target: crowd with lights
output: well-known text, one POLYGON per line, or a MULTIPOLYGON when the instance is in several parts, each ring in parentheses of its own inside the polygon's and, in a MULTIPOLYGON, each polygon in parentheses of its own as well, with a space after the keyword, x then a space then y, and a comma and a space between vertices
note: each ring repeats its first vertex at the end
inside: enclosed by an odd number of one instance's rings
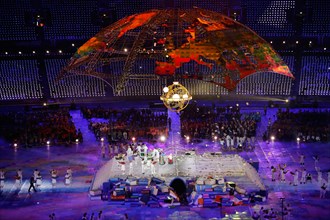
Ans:
POLYGON ((9 112, 0 114, 0 134, 2 134, 4 139, 12 143, 16 146, 20 145, 28 147, 54 144, 69 144, 74 142, 77 140, 82 141, 83 139, 82 134, 79 129, 77 130, 73 122, 68 109, 62 108, 64 109, 52 110, 46 107, 42 109, 22 111, 18 112, 9 112))
POLYGON ((82 108, 83 116, 89 120, 89 127, 94 133, 97 139, 104 137, 110 142, 126 142, 132 139, 132 137, 137 137, 151 141, 151 140, 155 140, 159 137, 163 135, 168 136, 167 119, 167 112, 163 111, 153 111, 149 109, 136 109, 120 110, 97 108, 94 109, 90 108, 82 108), (102 121, 94 120, 97 118, 105 119, 107 121, 102 121))
POLYGON ((277 113, 276 120, 269 128, 269 135, 270 135, 281 141, 290 141, 295 140, 303 142, 326 142, 329 140, 330 126, 329 128, 330 120, 329 122, 330 114, 330 110, 300 110, 297 112, 290 111, 290 109, 283 110, 279 108, 277 113))
POLYGON ((204 106, 196 106, 191 106, 181 114, 181 132, 182 136, 192 140, 201 139, 212 139, 215 141, 219 141, 223 149, 232 150, 239 149, 246 149, 254 145, 256 133, 257 123, 261 117, 258 112, 245 114, 242 114, 239 106, 216 107, 204 106))

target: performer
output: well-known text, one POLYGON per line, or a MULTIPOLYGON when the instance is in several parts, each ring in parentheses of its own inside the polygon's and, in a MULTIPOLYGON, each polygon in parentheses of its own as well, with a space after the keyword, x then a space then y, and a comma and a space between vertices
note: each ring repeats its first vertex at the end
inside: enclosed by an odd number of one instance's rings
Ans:
POLYGON ((129 176, 131 176, 133 172, 133 161, 130 161, 129 164, 129 176))
POLYGON ((326 183, 323 183, 320 190, 320 198, 325 198, 327 186, 326 183))
POLYGON ((32 187, 35 193, 36 192, 38 191, 36 190, 34 185, 35 181, 34 176, 33 174, 30 178, 30 185, 28 191, 29 193, 31 190, 32 187))
POLYGON ((160 154, 159 150, 155 148, 154 147, 153 154, 154 154, 153 157, 156 162, 159 162, 160 154))
POLYGON ((52 186, 55 186, 57 181, 56 178, 57 180, 57 170, 53 169, 50 173, 51 173, 51 178, 52 186))
POLYGON ((144 174, 145 170, 145 163, 144 158, 141 158, 141 173, 144 174))
POLYGON ((40 187, 42 183, 42 177, 40 171, 39 171, 36 178, 36 187, 40 187))
POLYGON ((173 157, 171 153, 168 157, 168 164, 173 164, 173 157))
POLYGON ((298 184, 299 172, 296 168, 294 175, 294 186, 297 186, 298 184))
POLYGON ((315 156, 313 156, 313 157, 315 164, 315 170, 318 171, 319 171, 320 167, 319 169, 319 156, 317 155, 315 156))
POLYGON ((127 157, 127 161, 132 162, 134 158, 133 157, 133 151, 131 147, 132 146, 128 146, 128 148, 126 152, 127 157))
POLYGON ((139 157, 140 156, 141 158, 141 151, 142 149, 140 144, 139 142, 136 148, 136 151, 139 157))
POLYGON ((307 183, 306 182, 306 177, 307 173, 305 168, 302 172, 301 181, 300 183, 303 184, 307 183))
POLYGON ((71 184, 72 181, 73 176, 72 178, 72 176, 73 172, 71 168, 69 167, 67 170, 67 174, 69 174, 70 182, 71 184))
POLYGON ((117 144, 115 144, 114 149, 114 155, 117 156, 119 152, 119 150, 117 144))
POLYGON ((17 171, 17 177, 18 175, 20 180, 19 184, 22 184, 22 178, 23 180, 22 171, 23 170, 19 169, 17 171))
POLYGON ((15 176, 15 185, 17 188, 21 186, 22 182, 21 176, 17 174, 15 176))
POLYGON ((125 161, 124 156, 119 163, 121 164, 121 170, 123 175, 125 175, 126 168, 125 164, 125 161))
POLYGON ((35 182, 36 182, 39 171, 38 169, 35 169, 33 173, 34 178, 35 182))
POLYGON ((160 152, 159 165, 164 165, 165 163, 165 159, 164 158, 165 154, 163 150, 161 148, 160 152))
POLYGON ((151 157, 154 158, 155 157, 155 153, 156 149, 155 147, 151 152, 151 157))
POLYGON ((140 153, 137 151, 136 146, 135 147, 132 143, 132 148, 133 152, 132 156, 133 160, 133 165, 136 166, 139 164, 139 160, 141 159, 140 157, 140 153))
POLYGON ((286 166, 286 164, 281 165, 281 164, 278 165, 279 171, 278 177, 280 181, 281 180, 282 182, 281 176, 282 172, 280 171, 285 170, 286 166))
POLYGON ((301 154, 300 157, 300 165, 303 166, 304 166, 304 161, 305 157, 304 154, 301 154))
POLYGON ((71 184, 71 175, 68 173, 66 173, 65 178, 65 183, 64 181, 65 185, 67 185, 67 186, 71 184))
POLYGON ((252 216, 252 219, 255 220, 259 220, 260 218, 260 216, 255 210, 252 216))
POLYGON ((224 146, 224 144, 225 142, 223 137, 220 137, 219 140, 220 144, 220 148, 223 148, 224 146))
POLYGON ((322 180, 322 172, 320 171, 317 172, 318 176, 318 183, 321 184, 322 180))
POLYGON ((109 158, 111 159, 113 157, 114 151, 113 153, 113 148, 111 144, 108 145, 109 158))
POLYGON ((127 150, 126 149, 126 144, 125 146, 122 142, 119 147, 119 153, 120 153, 124 154, 127 150))
POLYGON ((285 171, 283 167, 280 171, 281 178, 281 182, 285 182, 286 180, 285 174, 289 171, 285 171))
POLYGON ((235 144, 234 141, 235 136, 234 136, 232 137, 231 137, 230 141, 230 145, 231 149, 233 149, 235 144))
POLYGON ((231 145, 230 147, 231 143, 230 145, 231 141, 231 138, 229 134, 225 134, 226 143, 226 147, 228 150, 231 149, 231 145))
POLYGON ((4 189, 5 177, 5 172, 2 168, 0 171, 0 189, 1 191, 3 187, 4 189))
POLYGON ((123 132, 123 137, 125 141, 127 140, 128 136, 127 131, 125 129, 123 132))
POLYGON ((271 166, 272 180, 273 181, 275 181, 275 177, 276 169, 274 166, 271 166))
POLYGON ((150 168, 151 166, 151 174, 154 175, 156 174, 155 168, 157 161, 152 158, 151 161, 150 168))
POLYGON ((102 157, 104 160, 106 152, 106 148, 103 142, 101 144, 101 151, 102 157))
POLYGON ((148 148, 146 144, 144 142, 142 145, 142 148, 144 152, 144 160, 146 161, 148 157, 148 148))
POLYGON ((310 181, 311 184, 312 182, 312 177, 311 173, 308 173, 306 176, 306 182, 309 181, 310 181))

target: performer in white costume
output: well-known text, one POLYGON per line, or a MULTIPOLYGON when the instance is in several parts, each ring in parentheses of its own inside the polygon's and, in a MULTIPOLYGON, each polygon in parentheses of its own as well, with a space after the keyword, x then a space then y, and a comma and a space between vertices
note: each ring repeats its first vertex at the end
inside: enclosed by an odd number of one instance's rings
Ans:
POLYGON ((67 170, 67 174, 69 174, 70 182, 71 184, 73 176, 73 172, 71 168, 69 167, 67 170))
POLYGON ((35 183, 36 182, 38 174, 39 174, 39 170, 37 169, 35 169, 33 173, 34 179, 35 183))
POLYGON ((22 184, 23 176, 22 175, 22 171, 23 170, 19 169, 17 171, 17 177, 18 175, 20 180, 19 184, 22 184))
POLYGON ((144 158, 141 158, 141 173, 144 174, 145 170, 145 165, 146 167, 145 163, 144 158))
POLYGON ((137 154, 137 155, 141 157, 141 149, 142 149, 140 144, 138 144, 136 148, 137 154))
POLYGON ((67 186, 71 184, 71 175, 68 173, 66 173, 65 178, 65 183, 64 181, 65 185, 67 185, 67 186))
POLYGON ((298 178, 299 180, 299 171, 297 170, 295 170, 294 177, 294 186, 297 186, 299 181, 298 178))
POLYGON ((305 168, 302 172, 301 181, 300 183, 303 184, 307 183, 306 182, 306 177, 307 173, 305 168))
POLYGON ((283 169, 281 169, 280 172, 281 178, 281 182, 285 182, 286 180, 286 176, 284 175, 288 172, 283 169))
POLYGON ((131 147, 129 146, 126 152, 127 160, 127 161, 132 162, 133 160, 133 151, 131 147))
POLYGON ((305 157, 304 154, 301 154, 300 157, 300 165, 304 166, 304 161, 305 157))
POLYGON ((121 164, 121 170, 123 175, 125 175, 126 169, 126 165, 124 157, 123 157, 119 163, 121 164))
POLYGON ((273 181, 275 181, 275 177, 276 169, 274 166, 271 166, 272 182, 273 181))
POLYGON ((144 143, 143 142, 142 148, 144 152, 144 160, 146 161, 148 157, 148 148, 146 144, 144 143))
POLYGON ((317 172, 318 176, 318 182, 321 186, 322 180, 322 172, 320 171, 317 172))
POLYGON ((156 170, 155 167, 157 163, 157 160, 152 159, 151 162, 150 166, 151 168, 151 174, 154 175, 156 174, 156 170))
POLYGON ((153 155, 154 161, 158 162, 160 157, 160 153, 159 153, 158 149, 154 148, 153 153, 153 155))
POLYGON ((55 186, 57 181, 56 178, 57 180, 57 170, 53 169, 50 173, 51 173, 51 180, 52 186, 55 186))
POLYGON ((133 172, 133 162, 131 162, 133 161, 129 162, 129 175, 131 176, 133 172))
POLYGON ((39 171, 36 178, 36 187, 40 187, 42 183, 42 177, 40 171, 39 171))

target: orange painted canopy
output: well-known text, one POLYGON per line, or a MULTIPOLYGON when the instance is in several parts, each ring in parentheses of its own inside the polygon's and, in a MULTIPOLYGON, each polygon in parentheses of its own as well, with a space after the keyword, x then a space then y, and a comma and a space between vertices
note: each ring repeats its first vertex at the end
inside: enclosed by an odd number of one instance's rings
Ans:
POLYGON ((121 71, 127 75, 140 73, 139 68, 143 69, 143 73, 155 74, 159 76, 173 76, 201 80, 220 85, 230 90, 234 89, 241 79, 257 72, 274 72, 289 77, 294 78, 288 67, 271 45, 249 28, 230 18, 218 13, 202 9, 195 8, 184 10, 179 9, 159 10, 152 10, 142 13, 128 16, 105 28, 80 47, 71 59, 65 71, 85 70, 89 72, 103 72, 101 67, 105 63, 110 67, 102 76, 112 75, 121 71))

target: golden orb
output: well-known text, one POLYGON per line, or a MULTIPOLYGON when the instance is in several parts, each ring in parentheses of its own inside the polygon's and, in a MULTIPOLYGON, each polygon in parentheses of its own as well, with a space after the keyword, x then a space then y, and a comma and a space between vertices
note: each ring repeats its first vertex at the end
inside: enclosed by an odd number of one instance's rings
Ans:
POLYGON ((187 106, 192 98, 192 96, 190 95, 188 90, 182 85, 178 82, 173 82, 173 84, 169 86, 165 87, 164 87, 162 96, 160 98, 168 109, 175 112, 179 112, 187 107, 187 106))

